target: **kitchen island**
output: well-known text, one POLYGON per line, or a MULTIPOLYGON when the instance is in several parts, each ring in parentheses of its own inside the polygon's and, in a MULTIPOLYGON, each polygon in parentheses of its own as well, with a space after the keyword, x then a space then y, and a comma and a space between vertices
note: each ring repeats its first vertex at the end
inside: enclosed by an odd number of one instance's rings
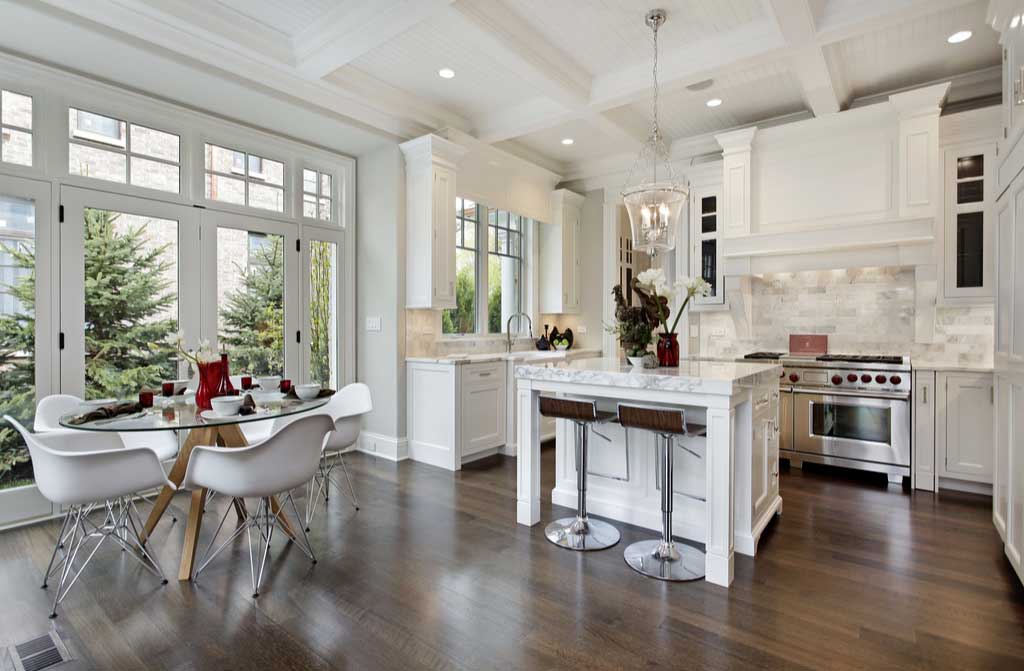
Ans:
MULTIPOLYGON (((759 536, 773 515, 781 513, 782 501, 778 493, 778 411, 780 366, 776 364, 697 360, 682 360, 678 368, 634 369, 617 359, 591 358, 561 363, 517 365, 515 370, 518 413, 517 523, 531 526, 540 522, 540 435, 539 398, 541 394, 597 400, 602 409, 614 410, 618 402, 684 407, 687 421, 707 426, 706 436, 689 436, 676 439, 674 535, 706 544, 706 580, 727 587, 733 579, 733 551, 754 555, 759 536)), ((660 483, 653 435, 610 424, 594 427, 589 449, 588 510, 595 515, 655 529, 661 528, 660 483)), ((571 427, 560 421, 556 436, 556 486, 552 494, 553 503, 575 508, 576 489, 571 427)))

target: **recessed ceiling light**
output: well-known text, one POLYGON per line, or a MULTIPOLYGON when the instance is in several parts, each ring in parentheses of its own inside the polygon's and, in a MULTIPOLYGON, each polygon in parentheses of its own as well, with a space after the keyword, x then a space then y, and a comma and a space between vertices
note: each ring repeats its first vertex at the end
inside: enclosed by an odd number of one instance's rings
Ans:
POLYGON ((455 77, 455 71, 450 68, 443 68, 438 71, 438 75, 443 78, 447 79, 451 79, 455 77))
POLYGON ((561 144, 568 146, 569 145, 573 145, 574 143, 574 139, 572 138, 564 138, 561 140, 561 144))
POLYGON ((712 108, 717 107, 721 105, 723 101, 719 98, 712 98, 707 101, 706 104, 707 107, 712 108))
POLYGON ((964 42, 972 37, 972 31, 967 30, 963 30, 954 33, 947 38, 947 42, 953 44, 964 42))

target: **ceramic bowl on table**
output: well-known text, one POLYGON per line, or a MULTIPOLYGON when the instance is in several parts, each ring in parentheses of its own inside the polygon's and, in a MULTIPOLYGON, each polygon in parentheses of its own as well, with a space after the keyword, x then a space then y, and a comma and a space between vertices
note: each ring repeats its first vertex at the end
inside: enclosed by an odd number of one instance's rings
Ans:
POLYGON ((280 388, 281 376, 264 376, 262 377, 257 377, 255 380, 263 392, 275 392, 280 388))
POLYGON ((212 409, 217 416, 222 417, 227 417, 237 415, 243 402, 243 398, 239 396, 223 396, 210 399, 212 409))
POLYGON ((314 383, 309 383, 307 384, 303 384, 295 385, 295 391, 298 398, 304 401, 308 401, 317 398, 321 390, 321 385, 314 383))
POLYGON ((269 407, 282 402, 284 398, 284 394, 277 391, 255 391, 249 392, 253 400, 258 407, 269 407))

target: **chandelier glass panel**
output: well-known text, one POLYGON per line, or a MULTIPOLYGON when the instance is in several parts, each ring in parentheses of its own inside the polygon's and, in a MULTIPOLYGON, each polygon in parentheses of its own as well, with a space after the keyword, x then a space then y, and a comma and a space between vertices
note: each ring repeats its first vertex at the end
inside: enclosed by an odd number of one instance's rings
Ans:
POLYGON ((646 13, 645 22, 652 29, 654 51, 653 76, 652 125, 650 136, 641 149, 627 179, 627 184, 622 193, 623 201, 629 216, 633 246, 652 255, 661 250, 667 251, 675 248, 675 239, 680 217, 688 197, 688 189, 677 180, 671 165, 669 152, 661 134, 658 122, 658 30, 667 18, 665 10, 656 9, 646 13))

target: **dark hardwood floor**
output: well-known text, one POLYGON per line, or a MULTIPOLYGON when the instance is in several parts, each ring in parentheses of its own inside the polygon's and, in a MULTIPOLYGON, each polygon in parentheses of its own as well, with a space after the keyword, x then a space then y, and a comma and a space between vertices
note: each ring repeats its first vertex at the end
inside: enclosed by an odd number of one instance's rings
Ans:
MULTIPOLYGON (((315 567, 295 548, 278 545, 262 597, 253 601, 244 539, 209 567, 196 584, 174 582, 184 525, 164 517, 151 542, 172 582, 164 588, 117 549, 102 550, 65 602, 55 625, 80 659, 72 668, 121 669, 652 669, 1024 669, 1024 595, 1002 553, 986 498, 963 494, 911 495, 861 477, 794 470, 781 479, 785 514, 771 523, 756 560, 737 556, 735 584, 729 591, 706 583, 666 584, 634 574, 621 559, 625 545, 652 532, 621 525, 624 541, 610 550, 582 555, 558 549, 543 539, 543 524, 530 529, 514 524, 515 461, 497 457, 454 474, 411 462, 394 464, 357 453, 347 457, 363 507, 358 513, 338 494, 313 524, 312 539, 321 559, 315 567)), ((21 641, 47 631, 50 591, 38 588, 58 525, 49 523, 0 534, 0 646, 21 641)), ((553 450, 546 449, 543 467, 545 491, 553 486, 553 450)), ((188 500, 180 494, 175 503, 180 521, 188 500)), ((555 512, 546 500, 541 519, 550 520, 555 512)), ((201 551, 213 530, 212 524, 203 529, 201 551)))

